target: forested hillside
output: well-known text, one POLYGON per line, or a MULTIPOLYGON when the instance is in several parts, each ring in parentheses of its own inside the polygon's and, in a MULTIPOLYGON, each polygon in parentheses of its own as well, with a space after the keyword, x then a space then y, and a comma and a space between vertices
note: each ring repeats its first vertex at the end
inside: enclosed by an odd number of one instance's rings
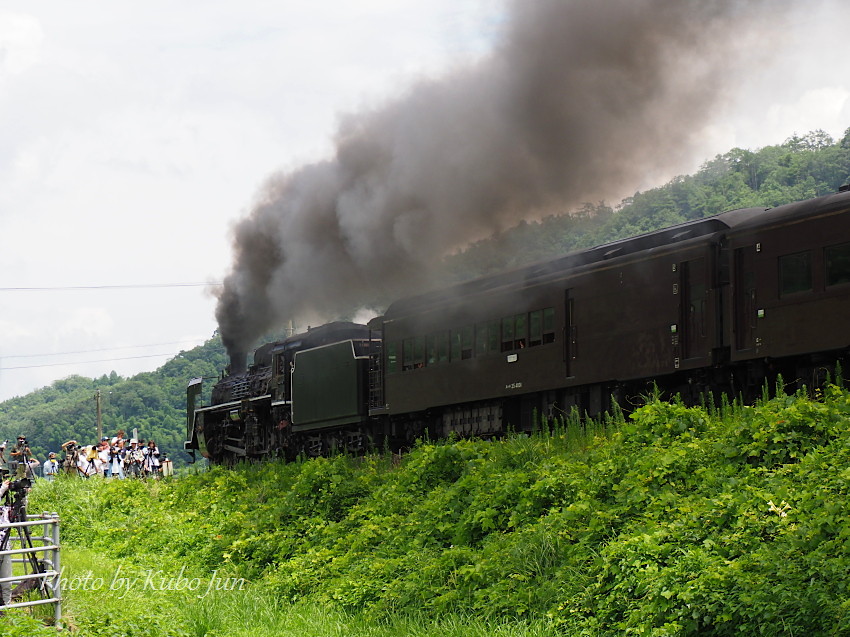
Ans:
MULTIPOLYGON (((834 192, 850 178, 850 129, 837 142, 821 131, 793 137, 782 144, 753 151, 736 148, 705 163, 695 175, 677 177, 665 186, 637 194, 614 207, 605 203, 585 204, 582 209, 532 222, 524 222, 494 238, 482 241, 445 260, 447 280, 462 280, 558 255, 563 253, 741 207, 760 206, 768 207, 834 192)), ((227 362, 219 337, 214 336, 204 346, 181 353, 156 371, 124 379, 114 373, 94 380, 74 375, 28 395, 0 403, 0 440, 12 439, 22 432, 29 437, 32 448, 40 459, 70 438, 93 443, 96 436, 94 395, 100 389, 102 397, 104 431, 110 435, 120 428, 129 433, 136 427, 141 437, 154 440, 179 463, 189 458, 181 451, 185 430, 185 386, 192 377, 217 377, 227 362)))
POLYGON ((5 401, 0 406, 0 440, 13 440, 21 433, 26 435, 36 457, 43 461, 49 451, 58 451, 63 442, 73 438, 84 445, 96 442, 96 414, 95 393, 101 391, 103 433, 111 436, 121 428, 130 435, 135 427, 141 438, 156 440, 160 449, 179 464, 189 458, 182 450, 185 433, 185 393, 187 381, 194 377, 217 377, 226 364, 226 358, 220 338, 216 335, 201 346, 180 353, 154 372, 139 374, 131 378, 123 378, 114 373, 95 379, 72 376, 24 396, 5 401))
POLYGON ((753 151, 736 148, 705 163, 696 174, 676 177, 664 186, 633 195, 614 207, 604 202, 586 204, 579 210, 564 215, 550 216, 536 222, 525 222, 497 237, 481 241, 447 260, 447 268, 453 278, 459 280, 552 257, 574 250, 600 244, 738 208, 753 207, 770 207, 831 193, 850 180, 850 127, 841 140, 836 141, 822 131, 815 131, 801 137, 795 136, 780 144, 753 151))

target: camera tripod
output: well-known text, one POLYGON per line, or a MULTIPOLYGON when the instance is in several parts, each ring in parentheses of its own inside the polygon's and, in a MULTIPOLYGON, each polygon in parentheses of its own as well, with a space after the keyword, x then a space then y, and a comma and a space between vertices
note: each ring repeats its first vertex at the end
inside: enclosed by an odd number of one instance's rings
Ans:
MULTIPOLYGON (((34 546, 29 526, 10 526, 0 530, 0 551, 18 550, 23 557, 23 576, 46 572, 44 564, 38 560, 34 551, 34 546), (19 542, 19 549, 12 549, 13 540, 19 542)), ((4 498, 4 506, 8 515, 8 523, 13 524, 27 521, 26 507, 27 491, 31 484, 29 479, 23 478, 12 482, 4 498)), ((37 579, 24 579, 11 592, 12 601, 19 600, 26 592, 37 589, 42 599, 48 599, 52 596, 47 584, 46 579, 42 577, 37 579)), ((0 555, 0 578, 12 577, 12 554, 0 555)), ((4 582, 0 585, 4 588, 10 586, 10 582, 4 582)), ((5 600, 0 597, 0 604, 5 604, 5 600)))

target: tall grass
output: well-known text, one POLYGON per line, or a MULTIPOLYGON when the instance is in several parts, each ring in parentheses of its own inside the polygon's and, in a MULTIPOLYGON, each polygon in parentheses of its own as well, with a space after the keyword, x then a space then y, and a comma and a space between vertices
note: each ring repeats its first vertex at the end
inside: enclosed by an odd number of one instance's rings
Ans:
MULTIPOLYGON (((272 591, 261 586, 249 586, 226 591, 176 591, 145 587, 143 583, 147 570, 162 571, 163 578, 176 577, 180 571, 162 564, 156 555, 105 556, 87 549, 65 549, 65 579, 74 589, 65 592, 64 631, 76 637, 408 637, 431 637, 435 635, 450 637, 540 637, 550 634, 546 622, 511 622, 485 621, 471 616, 449 615, 436 619, 413 614, 377 621, 309 602, 293 604, 284 601, 272 591), (143 579, 124 590, 110 590, 110 578, 114 576, 121 564, 120 576, 137 576, 143 579), (104 578, 103 584, 97 584, 96 577, 104 578)), ((0 617, 0 633, 6 637, 42 637, 57 633, 46 625, 47 617, 19 612, 0 617)), ((188 576, 207 581, 207 576, 191 571, 188 576)))
POLYGON ((248 580, 244 588, 207 592, 135 585, 122 594, 102 588, 67 590, 66 617, 81 635, 130 637, 264 635, 498 635, 601 634, 775 634, 771 618, 779 617, 795 634, 813 634, 830 624, 850 631, 844 608, 850 584, 847 483, 850 464, 850 393, 829 386, 814 400, 800 392, 787 395, 780 381, 754 406, 720 397, 693 408, 651 397, 626 418, 616 412, 597 421, 582 418, 574 411, 538 421, 536 433, 495 440, 424 441, 399 460, 386 454, 243 466, 154 483, 64 480, 36 485, 30 510, 57 510, 62 516, 66 566, 73 572, 143 578, 152 570, 208 581, 215 576, 248 580))

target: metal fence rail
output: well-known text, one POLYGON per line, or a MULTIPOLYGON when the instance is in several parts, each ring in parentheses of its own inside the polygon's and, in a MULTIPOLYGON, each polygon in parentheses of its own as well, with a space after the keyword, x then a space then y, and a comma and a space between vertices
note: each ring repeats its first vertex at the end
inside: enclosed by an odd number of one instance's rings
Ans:
POLYGON ((10 555, 14 570, 15 564, 31 565, 32 555, 37 557, 41 570, 36 572, 14 574, 10 577, 0 578, 0 584, 6 583, 19 584, 30 581, 36 584, 35 590, 39 590, 42 598, 24 602, 16 602, 0 607, 0 609, 31 607, 46 604, 54 604, 55 625, 59 627, 61 623, 61 575, 60 552, 60 521, 57 513, 43 513, 39 515, 27 515, 27 521, 0 524, 0 538, 8 532, 10 539, 7 550, 0 550, 0 560, 10 555), (37 536, 34 532, 42 531, 43 535, 37 536), (14 549, 14 543, 19 547, 14 549))

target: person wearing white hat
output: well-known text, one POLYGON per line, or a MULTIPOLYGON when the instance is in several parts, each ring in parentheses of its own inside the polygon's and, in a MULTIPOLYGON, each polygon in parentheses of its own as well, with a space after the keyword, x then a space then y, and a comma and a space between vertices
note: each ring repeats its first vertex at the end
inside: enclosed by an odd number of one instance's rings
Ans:
POLYGON ((127 451, 124 461, 127 476, 136 478, 141 477, 142 469, 142 464, 144 459, 142 451, 138 446, 138 440, 134 438, 130 440, 130 447, 127 451))

